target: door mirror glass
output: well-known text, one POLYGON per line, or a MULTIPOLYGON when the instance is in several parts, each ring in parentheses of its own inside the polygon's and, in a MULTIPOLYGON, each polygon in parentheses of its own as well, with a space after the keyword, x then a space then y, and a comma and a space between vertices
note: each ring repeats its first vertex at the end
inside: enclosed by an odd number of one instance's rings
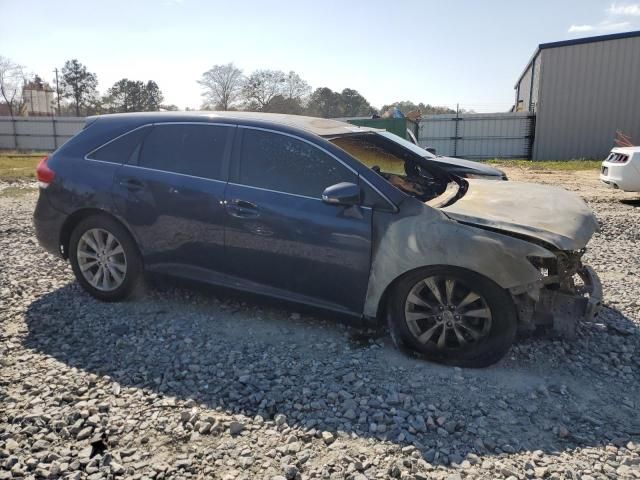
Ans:
POLYGON ((333 205, 337 205, 350 206, 359 204, 361 201, 361 191, 359 186, 353 183, 345 182, 340 182, 342 183, 335 184, 326 188, 322 194, 322 198, 323 202, 333 205))

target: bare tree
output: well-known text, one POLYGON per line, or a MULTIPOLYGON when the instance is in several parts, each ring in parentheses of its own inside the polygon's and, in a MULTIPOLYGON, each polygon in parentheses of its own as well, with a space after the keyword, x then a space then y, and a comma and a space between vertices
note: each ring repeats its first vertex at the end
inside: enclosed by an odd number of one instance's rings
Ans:
POLYGON ((24 67, 14 62, 8 58, 0 56, 0 94, 7 106, 12 117, 17 114, 19 115, 24 104, 24 100, 22 94, 22 89, 27 76, 24 67))
POLYGON ((294 71, 290 71, 285 77, 284 86, 284 97, 288 99, 295 99, 301 101, 311 93, 311 88, 308 83, 304 80, 294 71))
POLYGON ((209 70, 203 73, 201 78, 198 82, 204 90, 202 95, 205 99, 204 108, 213 108, 223 110, 227 110, 234 105, 238 99, 243 85, 244 79, 242 71, 232 63, 224 65, 215 65, 209 70))
POLYGON ((250 109, 267 110, 271 101, 278 96, 284 96, 285 92, 286 76, 283 71, 275 70, 255 70, 247 79, 244 85, 242 93, 245 99, 250 105, 250 109))

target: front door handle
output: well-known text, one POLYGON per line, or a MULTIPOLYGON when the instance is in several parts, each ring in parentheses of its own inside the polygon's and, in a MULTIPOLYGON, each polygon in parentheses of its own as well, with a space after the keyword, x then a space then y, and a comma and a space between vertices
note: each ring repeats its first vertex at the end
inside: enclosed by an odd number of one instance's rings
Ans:
POLYGON ((244 200, 236 199, 231 201, 231 204, 241 208, 250 209, 257 209, 257 205, 253 204, 254 203, 244 200))
POLYGON ((139 191, 143 189, 145 184, 141 181, 134 178, 128 178, 120 181, 119 184, 123 187, 130 191, 139 191))
POLYGON ((257 205, 251 202, 244 200, 239 199, 235 199, 228 202, 227 207, 227 212, 232 216, 239 218, 254 218, 259 216, 259 210, 257 205))

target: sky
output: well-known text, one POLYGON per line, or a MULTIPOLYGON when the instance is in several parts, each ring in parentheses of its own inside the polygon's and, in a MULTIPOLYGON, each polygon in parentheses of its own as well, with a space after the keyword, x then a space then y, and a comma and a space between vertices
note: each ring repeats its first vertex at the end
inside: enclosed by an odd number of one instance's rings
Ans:
POLYGON ((640 30, 640 3, 593 0, 439 0, 272 0, 268 1, 246 0, 115 0, 107 2, 96 0, 0 0, 0 15, 5 19, 0 30, 0 55, 9 58, 50 82, 66 60, 76 58, 97 75, 102 94, 120 78, 158 82, 167 103, 180 107, 200 108, 202 91, 196 80, 213 65, 233 62, 247 74, 256 69, 294 70, 314 88, 324 86, 337 90, 354 87, 376 107, 403 100, 484 111, 506 111, 513 103, 514 85, 538 44, 602 34, 640 30))

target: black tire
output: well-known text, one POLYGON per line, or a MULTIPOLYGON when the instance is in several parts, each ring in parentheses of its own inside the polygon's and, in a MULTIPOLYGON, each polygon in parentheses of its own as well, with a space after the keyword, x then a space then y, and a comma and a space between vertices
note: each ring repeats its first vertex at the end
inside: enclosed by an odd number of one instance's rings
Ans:
MULTIPOLYGON (((391 294, 387 310, 388 327, 395 345, 402 349, 406 349, 428 360, 449 365, 471 368, 479 368, 488 366, 496 362, 506 355, 515 339, 517 331, 517 314, 513 301, 508 293, 492 281, 474 272, 454 267, 429 267, 409 273, 399 280, 391 294), (423 280, 430 277, 448 279, 473 289, 481 298, 482 305, 490 310, 490 322, 486 326, 486 332, 478 341, 466 335, 465 340, 469 342, 463 347, 454 348, 447 345, 440 348, 432 342, 421 343, 411 330, 405 315, 405 306, 410 292, 423 280)), ((455 343, 459 343, 454 334, 450 333, 455 343)))
POLYGON ((75 227, 70 237, 69 248, 69 257, 72 268, 77 280, 86 291, 96 298, 103 301, 112 302, 124 300, 139 290, 142 284, 143 274, 143 263, 135 241, 125 227, 111 217, 104 215, 96 215, 84 219, 75 227), (83 235, 92 229, 99 229, 112 234, 121 245, 126 259, 126 269, 124 273, 122 282, 115 288, 111 290, 102 290, 95 287, 90 283, 81 271, 78 258, 78 245, 83 235))

